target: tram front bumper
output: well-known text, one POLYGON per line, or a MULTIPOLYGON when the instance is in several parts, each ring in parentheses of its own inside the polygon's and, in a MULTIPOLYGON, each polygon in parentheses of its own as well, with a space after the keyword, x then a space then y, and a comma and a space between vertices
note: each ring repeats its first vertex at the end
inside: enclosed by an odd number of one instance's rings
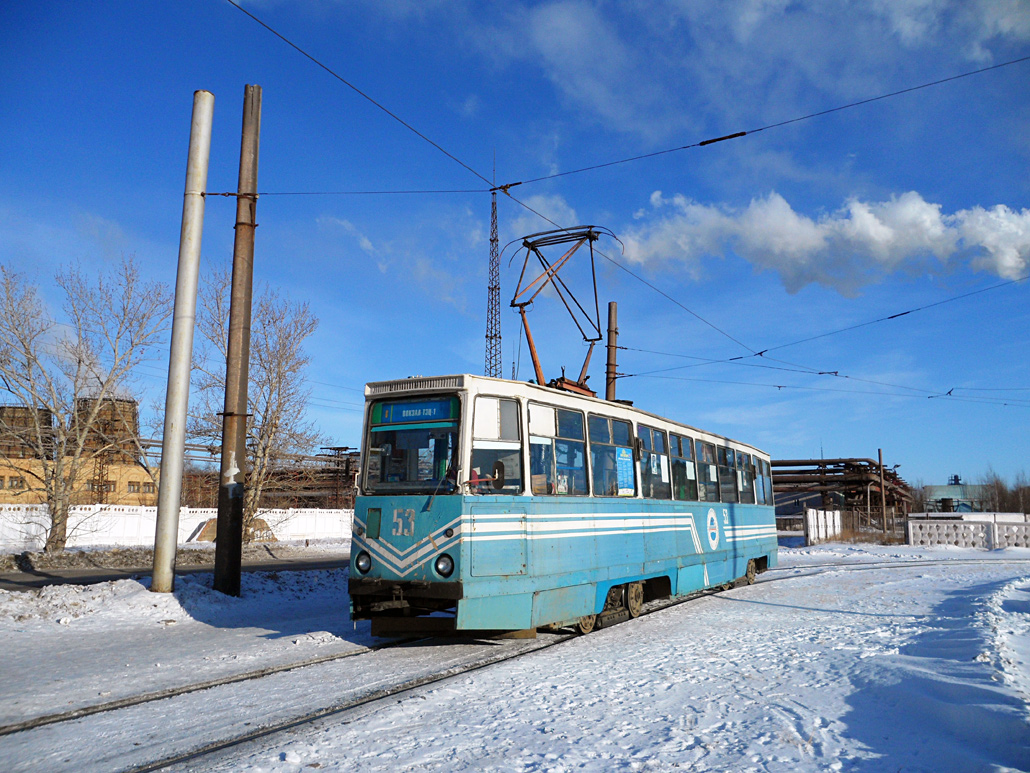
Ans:
POLYGON ((449 582, 403 581, 374 578, 349 578, 348 590, 351 601, 351 617, 356 620, 382 616, 410 616, 429 615, 435 612, 454 608, 458 601, 464 597, 462 583, 458 581, 449 582))

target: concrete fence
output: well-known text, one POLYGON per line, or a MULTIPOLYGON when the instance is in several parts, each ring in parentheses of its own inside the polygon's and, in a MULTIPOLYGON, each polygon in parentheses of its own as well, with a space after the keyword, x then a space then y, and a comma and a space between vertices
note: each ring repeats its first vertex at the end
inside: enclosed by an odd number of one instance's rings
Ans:
POLYGON ((813 545, 839 538, 842 533, 842 519, 840 510, 829 511, 806 508, 804 514, 804 528, 806 545, 813 545))
POLYGON ((908 521, 907 544, 922 546, 953 546, 991 550, 1009 547, 1030 547, 1030 522, 1025 514, 1017 513, 966 513, 952 518, 942 518, 937 514, 931 518, 924 514, 911 514, 908 521))
MULTIPOLYGON (((90 505, 70 508, 67 547, 112 546, 154 546, 157 507, 103 505, 90 505)), ((264 520, 277 539, 288 540, 345 538, 350 536, 353 510, 307 509, 277 509, 258 512, 258 517, 264 520)), ((0 551, 8 553, 41 550, 45 543, 49 511, 45 505, 0 505, 0 551)), ((184 543, 196 538, 207 521, 217 516, 217 509, 181 507, 178 528, 178 542, 184 543)))

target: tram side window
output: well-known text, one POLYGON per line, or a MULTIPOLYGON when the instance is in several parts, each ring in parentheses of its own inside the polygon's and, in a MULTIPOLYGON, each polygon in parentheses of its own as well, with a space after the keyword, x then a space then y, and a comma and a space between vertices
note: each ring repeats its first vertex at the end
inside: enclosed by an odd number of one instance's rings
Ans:
POLYGON ((693 442, 691 438, 670 433, 670 452, 672 457, 671 466, 673 495, 676 500, 698 501, 698 491, 697 478, 694 461, 693 442))
POLYGON ((638 425, 638 436, 641 440, 642 449, 641 460, 641 483, 642 495, 647 498, 670 499, 672 495, 668 448, 664 431, 638 425))
POLYGON ((519 494, 522 490, 521 449, 518 404, 516 400, 481 396, 477 396, 475 404, 472 453, 468 484, 472 493, 519 494))
POLYGON ((719 445, 717 451, 721 501, 726 502, 738 502, 738 484, 736 470, 735 454, 733 450, 719 445))
POLYGON ((764 461, 755 455, 754 459, 755 481, 755 495, 757 504, 766 504, 766 491, 767 481, 765 475, 764 461))
POLYGON ((595 496, 634 496, 636 492, 636 479, 634 459, 631 443, 632 434, 629 422, 591 415, 588 421, 592 474, 593 492, 595 496))
POLYGON ((716 502, 720 501, 720 493, 719 480, 717 468, 715 446, 710 443, 698 441, 697 445, 699 497, 701 501, 716 502))
POLYGON ((532 403, 529 408, 530 414, 530 468, 532 493, 536 495, 588 495, 585 452, 583 415, 578 412, 532 403))
POLYGON ((752 456, 743 452, 738 451, 736 454, 737 458, 737 475, 739 483, 740 499, 742 503, 755 503, 755 473, 752 456))
POLYGON ((765 504, 772 506, 775 504, 773 481, 770 462, 766 460, 762 460, 762 465, 766 482, 766 493, 765 504))

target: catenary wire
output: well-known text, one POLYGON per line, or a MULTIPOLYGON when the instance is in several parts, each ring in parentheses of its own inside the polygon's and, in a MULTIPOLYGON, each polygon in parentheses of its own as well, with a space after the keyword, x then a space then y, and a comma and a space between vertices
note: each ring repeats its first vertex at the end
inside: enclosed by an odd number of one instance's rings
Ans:
POLYGON ((911 314, 1014 284, 1030 279, 1030 274, 1021 277, 935 302, 876 319, 809 337, 767 348, 755 353, 753 356, 762 356, 766 353, 850 331, 882 322, 889 321, 911 314))
POLYGON ((1001 406, 1030 408, 1030 404, 1016 403, 985 398, 963 398, 937 394, 923 395, 900 392, 889 392, 874 390, 859 390, 784 384, 694 378, 674 376, 652 375, 647 377, 660 379, 691 382, 773 388, 780 390, 820 391, 853 394, 865 394, 886 397, 899 397, 929 399, 947 397, 949 400, 1001 406))
MULTIPOLYGON (((928 390, 883 382, 842 374, 838 371, 820 370, 766 357, 771 360, 800 368, 799 372, 815 375, 827 375, 848 380, 910 391, 898 396, 937 398, 1018 407, 1027 407, 1011 401, 1001 401, 991 398, 960 398, 952 394, 953 390, 947 392, 928 390)), ((743 359, 762 356, 771 349, 759 351, 753 349, 699 315, 671 296, 627 268, 600 250, 594 250, 600 255, 613 264, 643 283, 724 336, 751 352, 750 357, 744 356, 727 359, 725 362, 737 362, 743 359)), ((889 318, 896 318, 912 312, 928 308, 1009 284, 1019 280, 1011 280, 1001 284, 962 295, 952 299, 948 299, 894 315, 889 318)), ((557 228, 568 231, 566 228, 514 196, 505 188, 504 193, 515 202, 557 228)), ((780 388, 791 388, 861 393, 857 390, 833 390, 815 387, 792 387, 785 385, 765 385, 780 388)), ((622 374, 619 378, 637 377, 656 373, 650 372, 645 374, 622 374)), ((890 394, 881 392, 868 392, 872 394, 890 394)), ((685 380, 710 381, 702 379, 683 379, 685 380)), ((742 382, 713 382, 717 383, 744 383, 742 382)))
MULTIPOLYGON (((749 130, 737 132, 673 148, 582 168, 487 189, 443 190, 303 192, 268 192, 261 195, 363 195, 437 193, 475 193, 500 189, 517 203, 561 229, 563 227, 541 214, 510 194, 509 187, 642 159, 690 148, 704 146, 757 133, 939 85, 1030 60, 1030 55, 1012 60, 835 107, 749 130)), ((492 182, 326 65, 233 0, 225 0, 318 66, 487 184, 492 182)), ((653 284, 601 251, 596 250, 603 258, 649 287, 719 333, 751 352, 751 356, 760 356, 769 351, 795 345, 801 341, 757 351, 712 323, 653 284)), ((895 318, 950 301, 946 300, 864 324, 864 325, 895 318)), ((803 340, 810 340, 835 334, 840 330, 803 340)), ((233 196, 237 194, 226 192, 211 195, 233 196)), ((967 294, 972 295, 994 287, 967 294)))
POLYGON ((703 147, 727 140, 736 139, 793 124, 935 86, 1024 62, 1030 61, 1030 55, 963 73, 842 105, 744 131, 740 131, 709 139, 616 160, 591 165, 571 170, 510 183, 496 187, 507 192, 508 188, 572 175, 691 149, 703 147))
MULTIPOLYGON (((953 81, 1030 60, 1028 56, 896 91, 756 128, 650 153, 496 187, 522 206, 558 227, 563 227, 509 194, 509 189, 514 186, 573 174, 647 158, 696 147, 701 147, 792 124, 953 81)), ((487 184, 492 184, 488 179, 363 91, 233 0, 225 1, 246 15, 362 97, 487 184)), ((769 351, 784 348, 878 322, 896 318, 957 299, 949 299, 877 320, 759 351, 753 349, 704 318, 677 300, 603 252, 597 249, 599 254, 613 265, 632 276, 719 333, 751 352, 751 356, 762 356, 769 351)), ((268 192, 258 195, 361 195, 471 193, 487 192, 492 189, 467 189, 463 190, 435 190, 268 192)), ((835 372, 816 372, 820 375, 828 375, 922 392, 928 391, 847 376, 835 372)), ((1019 281, 1023 278, 959 296, 966 297, 1019 281)), ((235 197, 233 192, 208 194, 235 197)), ((953 397, 951 390, 945 394, 930 396, 953 397)))
MULTIPOLYGON (((714 359, 620 346, 619 349, 688 359, 701 360, 696 363, 629 374, 620 374, 618 378, 628 378, 654 376, 674 371, 716 364, 725 364, 797 373, 805 375, 827 376, 865 384, 905 390, 916 393, 908 396, 924 396, 930 398, 940 398, 944 397, 959 399, 953 394, 954 388, 948 391, 925 389, 844 374, 837 371, 822 371, 804 366, 794 367, 785 367, 752 363, 737 359, 714 359)), ((1019 405, 1025 403, 1030 406, 1030 401, 1014 398, 972 398, 962 398, 970 401, 1019 405)))
POLYGON ((490 180, 403 119, 319 60, 240 5, 234 0, 225 0, 231 5, 274 35, 309 60, 406 128, 481 180, 489 186, 494 185, 490 180))
MULTIPOLYGON (((612 264, 658 293, 706 325, 755 355, 756 351, 727 332, 723 330, 653 284, 629 269, 599 249, 595 248, 595 252, 612 264)), ((511 195, 508 190, 502 191, 513 201, 532 213, 561 230, 569 232, 566 228, 519 199, 511 195)))
MULTIPOLYGON (((413 195, 488 193, 492 190, 488 188, 479 188, 477 189, 421 189, 399 190, 364 190, 342 191, 277 191, 261 192, 245 195, 262 197, 273 196, 350 196, 373 195, 413 195)), ((206 192, 204 196, 219 197, 238 197, 239 192, 206 192)))

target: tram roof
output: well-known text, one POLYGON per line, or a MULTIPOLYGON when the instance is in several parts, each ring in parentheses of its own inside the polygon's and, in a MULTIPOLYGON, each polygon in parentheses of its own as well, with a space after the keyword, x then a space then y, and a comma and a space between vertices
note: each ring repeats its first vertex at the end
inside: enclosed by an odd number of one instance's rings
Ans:
POLYGON ((594 406, 597 412, 617 417, 622 413, 624 418, 632 417, 647 417, 682 428, 707 440, 724 441, 755 451, 764 456, 769 456, 753 445, 724 436, 620 402, 582 395, 548 386, 543 386, 529 382, 469 374, 455 374, 444 376, 418 376, 386 381, 370 382, 365 387, 365 399, 378 399, 456 390, 464 390, 479 393, 489 393, 493 391, 509 396, 523 395, 553 402, 556 398, 570 405, 583 405, 594 406))

